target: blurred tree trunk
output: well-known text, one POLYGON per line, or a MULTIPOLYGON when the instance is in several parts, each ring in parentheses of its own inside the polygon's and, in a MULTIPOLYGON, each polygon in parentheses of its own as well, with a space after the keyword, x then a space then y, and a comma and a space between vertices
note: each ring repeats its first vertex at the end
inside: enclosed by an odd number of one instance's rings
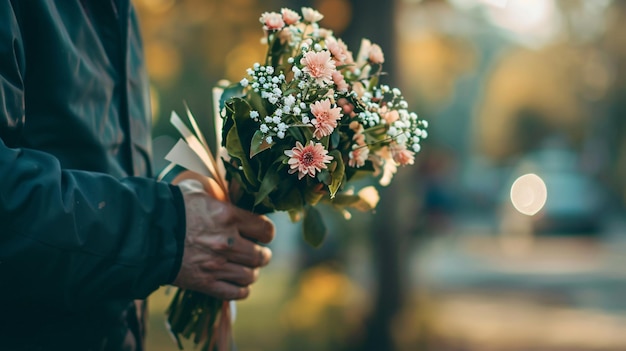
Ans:
POLYGON ((397 350, 398 346, 394 341, 394 329, 400 326, 397 323, 399 315, 406 306, 410 278, 409 276, 407 248, 411 238, 411 231, 414 227, 417 210, 416 197, 411 181, 415 174, 409 169, 401 169, 389 187, 381 190, 381 199, 376 211, 370 232, 371 242, 375 267, 376 288, 373 309, 366 323, 365 336, 358 350, 364 351, 397 350))
MULTIPOLYGON (((378 206, 370 232, 372 249, 374 257, 376 289, 373 309, 366 323, 366 330, 359 345, 353 345, 360 350, 392 351, 396 349, 393 339, 392 331, 394 318, 401 309, 405 299, 403 285, 407 280, 403 270, 401 245, 406 234, 401 228, 403 220, 399 218, 397 209, 398 205, 398 200, 403 190, 400 179, 395 179, 392 186, 381 190, 381 201, 378 206)), ((380 45, 385 55, 384 71, 388 74, 380 79, 383 83, 395 86, 393 80, 396 75, 394 21, 395 1, 382 2, 377 0, 351 0, 352 10, 352 22, 341 36, 356 56, 358 52, 361 39, 366 38, 380 45)))
POLYGON ((350 0, 352 11, 350 23, 343 33, 339 33, 340 37, 346 42, 355 56, 360 46, 361 39, 366 38, 381 46, 385 56, 384 71, 388 74, 381 80, 387 84, 393 84, 393 78, 395 77, 396 65, 395 55, 396 51, 395 24, 395 0, 381 2, 376 0, 350 0))

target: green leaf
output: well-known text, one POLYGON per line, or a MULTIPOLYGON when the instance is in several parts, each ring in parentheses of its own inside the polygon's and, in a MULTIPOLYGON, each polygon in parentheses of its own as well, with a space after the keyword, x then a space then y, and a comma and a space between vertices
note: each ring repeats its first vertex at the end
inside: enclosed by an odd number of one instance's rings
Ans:
POLYGON ((325 149, 329 149, 329 146, 330 136, 325 136, 318 140, 320 141, 317 141, 323 145, 325 149))
POLYGON ((253 191, 251 188, 252 185, 248 183, 248 181, 243 176, 242 171, 241 171, 236 167, 230 163, 223 160, 223 163, 227 171, 228 175, 235 179, 235 180, 243 189, 245 193, 249 193, 253 191))
POLYGON ((307 206, 305 210, 303 222, 303 235, 305 242, 306 242, 313 247, 318 248, 322 243, 327 233, 327 229, 324 223, 321 215, 315 207, 311 206, 307 206))
POLYGON ((281 179, 278 171, 278 167, 270 167, 265 175, 262 180, 259 190, 255 195, 255 200, 254 204, 255 206, 263 202, 265 198, 267 198, 272 191, 277 188, 279 183, 281 179))
POLYGON ((337 196, 331 201, 332 205, 339 208, 350 208, 355 209, 362 212, 372 211, 375 207, 371 202, 367 201, 359 196, 358 194, 354 195, 340 194, 335 195, 337 196))
POLYGON ((218 132, 221 133, 221 146, 226 146, 226 140, 228 133, 231 129, 234 124, 233 112, 233 108, 232 106, 234 102, 233 99, 240 98, 242 91, 237 91, 243 89, 239 84, 235 84, 237 85, 226 87, 223 92, 218 103, 219 105, 219 114, 222 119, 222 129, 218 132))
POLYGON ((303 133, 303 130, 307 130, 311 128, 308 127, 292 127, 287 129, 287 132, 292 136, 298 141, 299 141, 303 144, 305 144, 307 139, 305 137, 303 133))
POLYGON ((268 115, 268 112, 265 106, 264 100, 263 99, 260 94, 252 90, 251 89, 248 93, 248 97, 247 101, 248 101, 252 110, 254 110, 258 111, 261 118, 262 118, 268 115))
POLYGON ((276 192, 272 193, 272 202, 274 203, 276 210, 281 211, 300 210, 304 204, 304 200, 300 190, 290 179, 285 179, 279 183, 276 192))
POLYGON ((283 92, 283 96, 287 96, 289 95, 296 94, 301 90, 299 89, 293 88, 289 88, 283 92))
POLYGON ((283 46, 281 45, 281 41, 278 35, 276 35, 273 39, 270 49, 271 60, 271 64, 273 67, 277 67, 279 65, 280 57, 284 50, 283 46))
POLYGON ((343 64, 345 65, 340 65, 336 67, 337 71, 338 69, 339 71, 349 67, 354 66, 354 64, 343 64))
POLYGON ((314 187, 311 187, 307 189, 306 190, 304 194, 306 204, 313 206, 317 204, 326 194, 324 191, 316 191, 314 187))
POLYGON ((234 120, 233 116, 232 103, 228 102, 226 106, 226 112, 224 117, 223 115, 223 124, 221 133, 222 141, 222 146, 226 147, 226 143, 228 134, 231 130, 234 125, 234 120))
POLYGON ((338 193, 340 194, 336 194, 335 198, 332 200, 332 204, 336 206, 343 207, 347 207, 352 205, 360 201, 361 201, 361 199, 358 195, 354 194, 348 194, 338 193))
POLYGON ((379 80, 379 77, 376 75, 371 77, 367 88, 368 91, 372 91, 378 84, 379 80))
POLYGON ((274 143, 271 144, 266 142, 265 138, 263 134, 260 130, 257 130, 253 136, 252 139, 250 149, 250 158, 252 158, 256 155, 272 147, 274 143))
POLYGON ((345 174, 345 167, 341 153, 337 150, 333 150, 329 153, 336 161, 336 167, 331 174, 331 182, 329 186, 330 198, 333 199, 340 188, 343 182, 345 174))
POLYGON ((338 147, 341 137, 339 132, 336 128, 330 136, 330 148, 336 149, 338 147))
POLYGON ((328 185, 330 184, 332 179, 331 176, 330 172, 326 169, 324 169, 316 175, 316 179, 322 183, 328 185))
POLYGON ((225 144, 230 156, 237 159, 240 163, 247 181, 255 188, 259 186, 260 182, 257 177, 256 173, 249 158, 249 149, 244 147, 252 139, 256 126, 254 121, 249 118, 250 106, 247 101, 241 98, 232 98, 227 104, 227 117, 234 122, 227 134, 225 140, 225 144))
MULTIPOLYGON (((327 170, 330 174, 331 173, 335 171, 337 167, 338 160, 337 159, 333 159, 329 165, 328 163, 327 170)), ((326 183, 327 184, 331 183, 330 182, 326 183)))
POLYGON ((259 185, 255 173, 252 169, 248 161, 248 157, 243 149, 242 144, 240 140, 236 125, 235 125, 228 134, 226 142, 226 146, 231 156, 237 158, 241 162, 241 166, 243 170, 244 175, 248 183, 255 187, 259 185))
POLYGON ((283 168, 287 165, 290 158, 283 153, 277 157, 275 164, 276 163, 280 163, 281 164, 277 167, 283 168))
POLYGON ((243 87, 240 83, 236 83, 224 89, 220 98, 219 105, 220 110, 223 109, 227 101, 232 98, 237 97, 242 97, 246 94, 243 93, 243 87))

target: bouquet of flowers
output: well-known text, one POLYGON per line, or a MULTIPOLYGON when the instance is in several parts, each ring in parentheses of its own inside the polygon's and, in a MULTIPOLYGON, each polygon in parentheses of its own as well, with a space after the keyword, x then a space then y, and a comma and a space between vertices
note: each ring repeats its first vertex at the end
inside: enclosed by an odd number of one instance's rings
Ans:
MULTIPOLYGON (((326 233, 322 217, 314 205, 322 202, 347 213, 347 209, 372 210, 378 201, 374 187, 367 187, 357 192, 350 188, 353 180, 367 176, 378 177, 383 186, 388 184, 397 167, 413 164, 415 155, 420 149, 420 141, 427 137, 427 123, 409 110, 400 90, 379 83, 384 56, 380 47, 364 39, 356 58, 341 39, 334 37, 332 32, 317 25, 324 16, 312 8, 302 8, 301 14, 284 7, 280 12, 263 13, 260 19, 268 48, 264 63, 255 63, 247 71, 247 77, 235 84, 222 88, 219 109, 222 124, 220 134, 223 150, 221 164, 217 162, 199 133, 192 115, 187 113, 197 135, 193 135, 176 117, 173 122, 185 136, 185 143, 206 164, 207 176, 227 194, 226 182, 237 183, 239 191, 230 194, 230 200, 239 206, 257 213, 287 211, 294 221, 302 219, 304 240, 316 248, 321 244, 326 233)), ((206 350, 212 350, 216 344, 222 350, 227 344, 229 319, 228 303, 194 292, 179 289, 169 309, 169 328, 175 336, 191 337, 206 350)), ((198 169, 185 162, 176 162, 180 157, 168 155, 169 160, 192 170, 198 169)))

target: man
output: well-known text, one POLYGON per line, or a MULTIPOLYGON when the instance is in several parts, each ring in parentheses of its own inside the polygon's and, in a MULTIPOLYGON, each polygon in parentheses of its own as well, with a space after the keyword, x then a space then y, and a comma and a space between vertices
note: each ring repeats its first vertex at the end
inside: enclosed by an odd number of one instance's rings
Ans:
POLYGON ((246 298, 250 284, 256 279, 258 268, 268 263, 272 252, 252 241, 267 243, 273 238, 273 226, 268 220, 211 198, 194 182, 174 186, 151 179, 148 88, 136 18, 130 0, 2 0, 0 8, 0 350, 142 350, 142 309, 132 299, 143 299, 160 286, 169 283, 225 299, 246 298))

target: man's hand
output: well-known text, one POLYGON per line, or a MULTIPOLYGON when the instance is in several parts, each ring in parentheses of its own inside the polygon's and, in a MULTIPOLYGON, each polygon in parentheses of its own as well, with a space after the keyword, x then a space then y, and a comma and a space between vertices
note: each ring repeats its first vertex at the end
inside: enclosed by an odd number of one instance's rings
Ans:
POLYGON ((266 266, 271 258, 271 251, 253 242, 269 243, 274 238, 274 226, 266 217, 253 214, 227 203, 212 198, 202 189, 202 184, 195 180, 185 180, 179 184, 184 196, 187 223, 185 244, 181 269, 172 285, 200 292, 226 300, 247 298, 249 291, 249 286, 257 279, 260 267, 266 266))

